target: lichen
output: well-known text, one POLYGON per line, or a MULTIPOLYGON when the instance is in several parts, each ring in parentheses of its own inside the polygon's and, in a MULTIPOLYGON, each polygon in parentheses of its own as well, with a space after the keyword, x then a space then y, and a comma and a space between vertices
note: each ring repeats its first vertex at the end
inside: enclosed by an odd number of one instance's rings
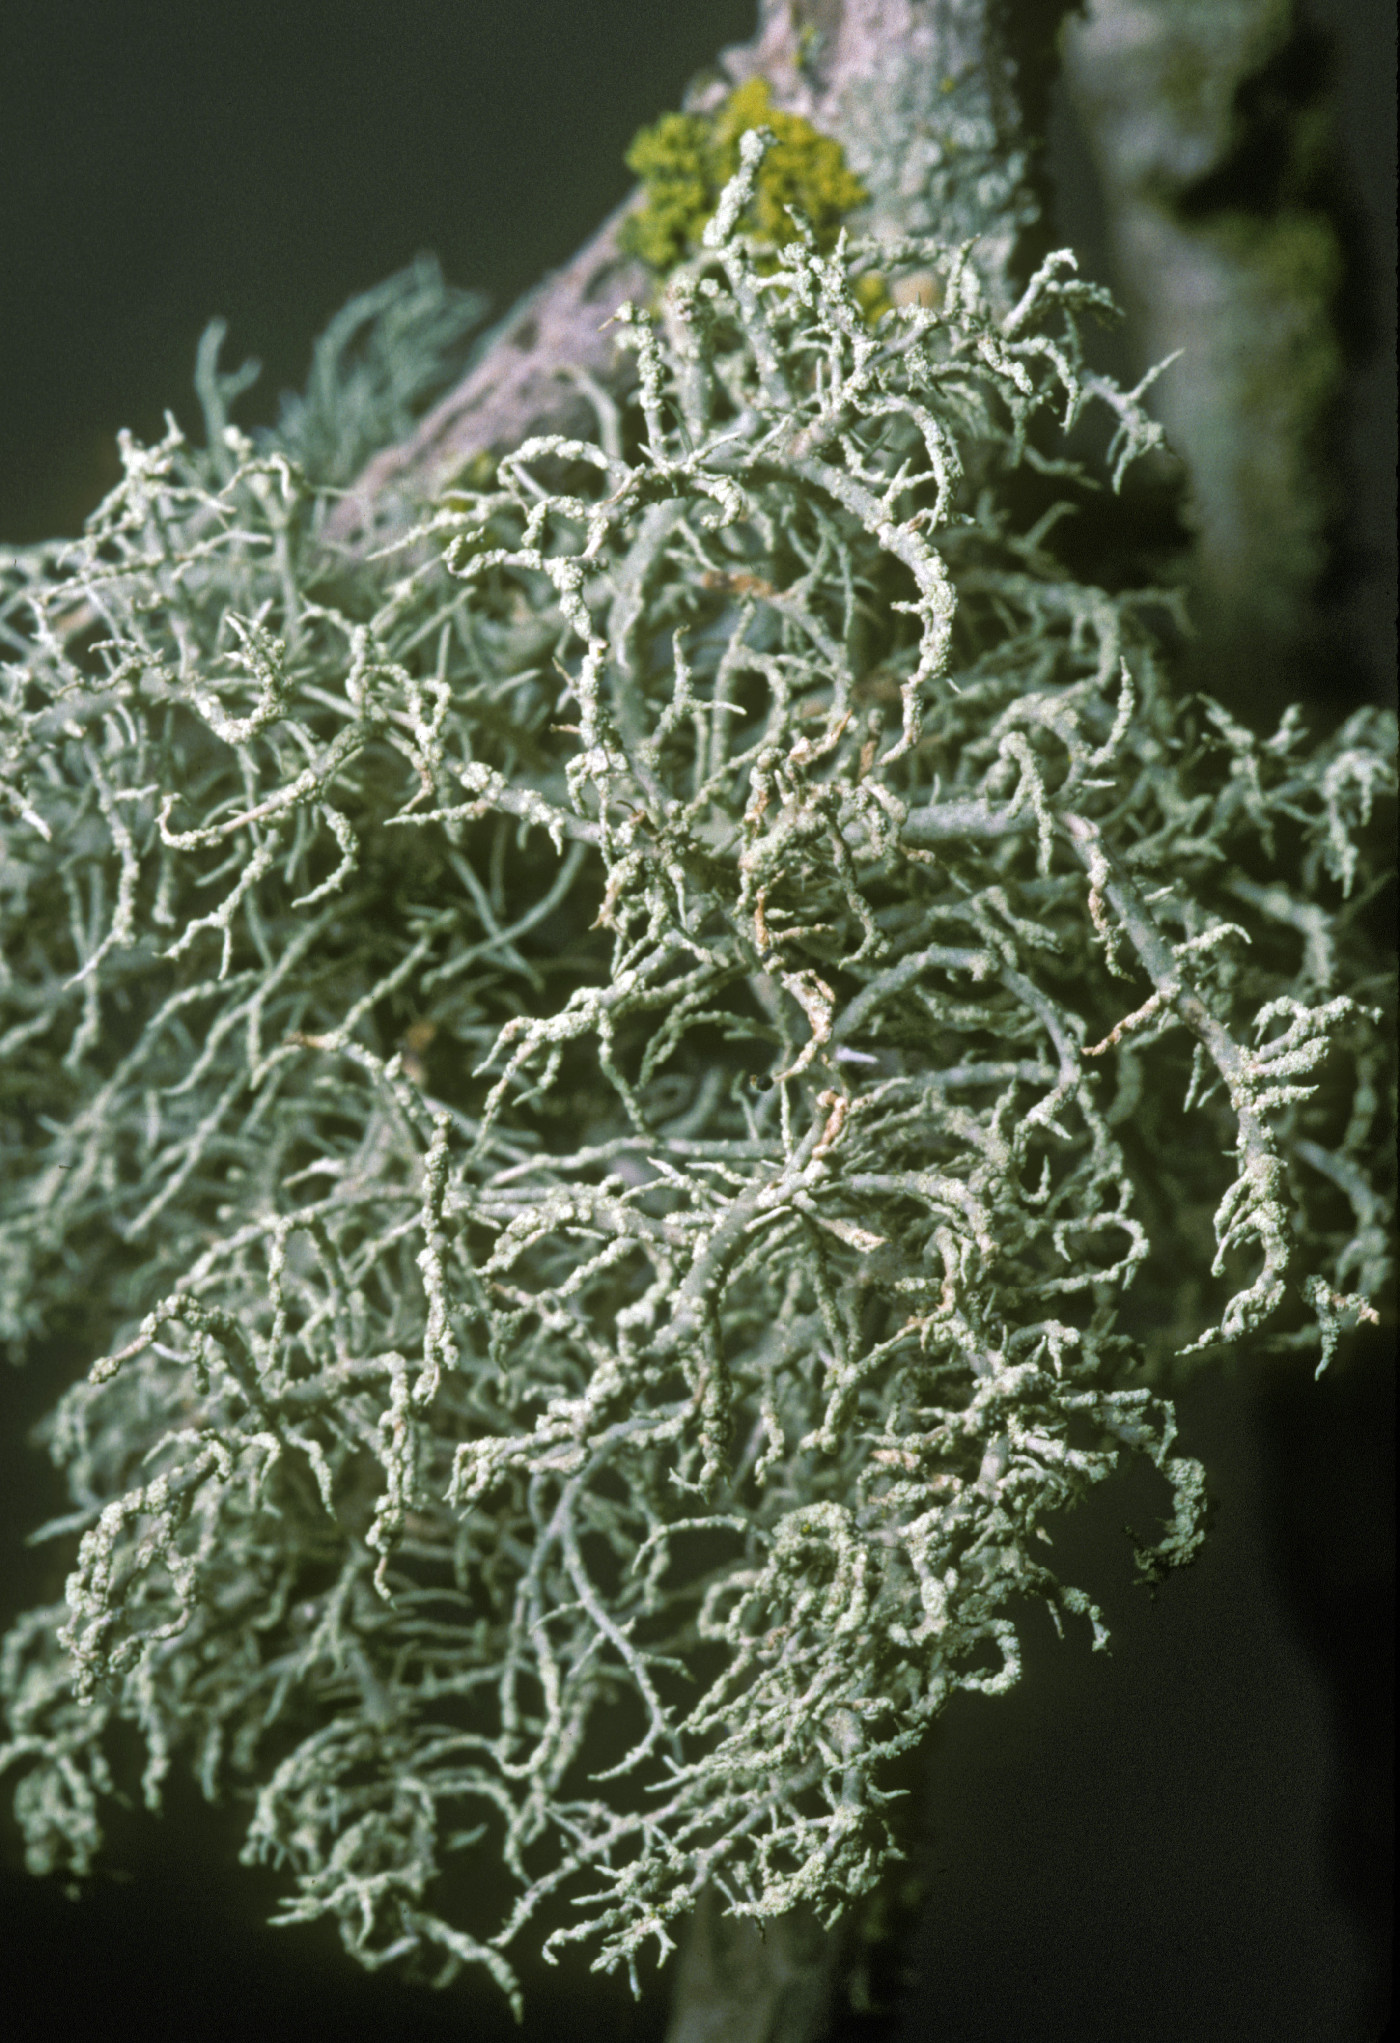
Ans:
POLYGON ((798 237, 794 210, 807 222, 820 250, 830 250, 845 216, 865 203, 869 193, 846 165, 841 144, 819 132, 802 116, 773 108, 768 81, 754 76, 733 90, 713 114, 669 112, 636 136, 625 159, 642 183, 644 202, 624 223, 622 245, 663 276, 696 251, 726 187, 738 170, 742 135, 764 128, 774 137, 752 189, 745 224, 760 243, 776 251, 798 237))
POLYGON ((338 568, 319 537, 328 497, 277 435, 242 435, 211 349, 202 365, 209 443, 123 441, 124 478, 77 543, 16 556, 3 580, 0 1321, 14 1343, 78 1328, 100 1355, 45 1423, 72 1505, 42 1536, 80 1540, 65 1601, 21 1618, 0 1657, 16 1805, 34 1871, 92 1867, 118 1722, 143 1736, 150 1807, 174 1758, 251 1810, 245 1855, 286 1871, 285 1923, 332 1917, 356 1958, 484 1965, 517 2001, 511 1949, 569 1902, 545 1949, 588 1940, 605 1968, 661 1951, 704 1886, 760 1921, 807 1901, 832 1921, 889 1863, 888 1773, 958 1690, 997 1694, 1016 1681, 1027 1597, 1106 1636, 1105 1616, 1048 1565, 1044 1525, 1138 1453, 1160 1470, 1170 1523, 1139 1563, 1150 1579, 1197 1550, 1204 1488, 1149 1364, 1163 1327, 1196 1356, 1250 1340, 1336 1344, 1387 1278, 1388 973, 1369 932, 1394 721, 1368 710, 1314 742, 1294 711, 1262 738, 1209 702, 1174 699, 1153 628, 1165 595, 1076 582, 1053 555, 1056 517, 1086 483, 1063 444, 1086 406, 1111 412, 1113 478, 1160 434, 1140 402, 1085 366, 1078 321, 1107 302, 1057 253, 1007 313, 988 305, 969 248, 796 239, 766 249, 747 232, 771 135, 758 130, 659 307, 619 315, 639 380, 627 414, 600 400, 597 440, 533 439, 421 519, 386 593, 382 568, 338 568), (434 1882, 461 1859, 488 1865, 504 1916, 462 1921, 434 1882), (864 316, 861 277, 935 274, 937 302, 864 316))

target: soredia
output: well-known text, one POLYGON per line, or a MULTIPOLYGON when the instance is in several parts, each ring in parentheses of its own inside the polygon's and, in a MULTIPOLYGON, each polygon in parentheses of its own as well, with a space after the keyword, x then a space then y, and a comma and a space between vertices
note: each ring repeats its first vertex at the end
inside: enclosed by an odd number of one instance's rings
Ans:
POLYGON ((42 1429, 72 1502, 43 1536, 80 1540, 64 1603, 22 1617, 2 1653, 9 1770, 34 1872, 92 1867, 115 1726, 137 1727, 150 1808, 174 1759, 250 1810, 245 1857, 284 1869, 283 1923, 332 1917, 358 1960, 486 1966, 514 2000, 513 1949, 583 1940, 606 1969, 664 1951, 703 1885, 759 1920, 807 1903, 833 1922, 891 1855, 890 1771, 958 1689, 1002 1693, 1018 1678, 1017 1612, 1031 1596, 1105 1643, 1102 1613, 1048 1567, 1042 1527, 1136 1453, 1161 1470, 1165 1536, 1137 1558, 1148 1577, 1189 1559, 1201 1538, 1202 1470, 1174 1451, 1165 1357, 1251 1341, 1333 1346, 1385 1284, 1389 979, 1370 931, 1393 722, 1367 708, 1315 743, 1296 712, 1260 739, 1209 700, 1173 700, 1153 631, 1163 593, 1088 585, 1056 561, 1051 528, 1086 485, 1063 443, 1083 413, 1108 420, 1112 482, 1159 434, 1140 402, 1084 366, 1078 324, 1108 301, 1054 254, 1007 313, 988 304, 970 249, 795 237, 757 248, 741 227, 769 135, 754 130, 698 246, 617 330, 636 358, 635 402, 594 391, 597 439, 535 438, 434 507, 387 561, 336 562, 304 412, 255 441, 225 419, 234 384, 203 356, 208 443, 123 444, 125 476, 75 544, 28 550, 3 570, 0 1320, 12 1345, 61 1338, 99 1356, 42 1429), (872 289, 910 274, 926 300, 867 319, 872 289))

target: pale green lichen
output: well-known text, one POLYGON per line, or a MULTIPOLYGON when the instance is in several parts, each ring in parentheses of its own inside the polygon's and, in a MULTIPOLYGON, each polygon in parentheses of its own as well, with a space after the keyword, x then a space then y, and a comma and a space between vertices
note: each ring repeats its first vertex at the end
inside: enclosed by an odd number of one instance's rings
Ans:
POLYGON ((151 1807, 173 1757, 252 1807, 246 1855, 287 1869, 286 1923, 331 1916, 362 1963, 436 1952, 444 1977, 479 1962, 516 1996, 509 1952, 532 1922, 631 1971, 709 1881, 740 1913, 841 1912, 891 1857, 887 1773, 958 1689, 1002 1692, 1019 1674, 1016 1615, 1028 1595, 1105 1633, 1103 1615, 1041 1557, 1044 1521, 1107 1477, 1125 1447, 1158 1466, 1175 1515, 1145 1574, 1188 1560, 1201 1538, 1202 1476, 1143 1369, 1215 1209, 1216 1261, 1180 1343, 1336 1339, 1385 1281, 1386 973, 1367 934, 1379 801, 1393 784, 1391 720, 1367 710, 1315 744, 1294 714, 1262 740, 1211 704, 1173 701, 1150 628, 1160 595, 1076 583, 1049 550, 1054 509, 1017 521, 1020 485, 1080 486, 1056 439, 1091 403, 1112 409, 1117 470, 1158 435, 1139 402, 1084 368, 1077 319, 1105 301, 1057 254, 1005 316, 988 308, 968 248, 754 243, 743 230, 767 139, 760 131, 658 311, 622 315, 640 392, 626 417, 601 404, 598 442, 536 439, 422 521, 392 588, 318 544, 325 499, 284 442, 228 427, 216 361, 202 362, 210 445, 124 443, 125 478, 76 544, 13 559, 3 585, 0 1320, 14 1343, 68 1328, 106 1350, 45 1425, 73 1507, 42 1536, 82 1536, 65 1602, 21 1619, 0 1660, 17 1807, 35 1871, 91 1867, 115 1722, 140 1728, 151 1807), (475 1853, 512 1884, 505 1915, 454 1916, 437 1875, 475 1853), (866 319, 856 287, 873 268, 937 273, 939 302, 866 319))

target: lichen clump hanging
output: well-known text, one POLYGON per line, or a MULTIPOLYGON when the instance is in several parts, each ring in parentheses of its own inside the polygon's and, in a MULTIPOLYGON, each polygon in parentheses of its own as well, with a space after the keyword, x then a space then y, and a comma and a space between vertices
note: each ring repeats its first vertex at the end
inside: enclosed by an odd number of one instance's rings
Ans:
POLYGON ((1050 1567, 1044 1525, 1136 1452, 1158 1466, 1170 1519, 1143 1572, 1187 1560, 1201 1537, 1202 1477, 1150 1372, 1164 1350, 1256 1339, 1333 1344, 1385 1281, 1386 972, 1366 928, 1394 735, 1376 710, 1314 744, 1295 714, 1260 739, 1209 702, 1173 700, 1153 629, 1164 595, 1076 581, 1052 549, 1058 508, 1084 481, 1063 442, 1087 407, 1110 413, 1112 479, 1159 435, 1139 399, 1085 368, 1078 323, 1108 301, 1056 254, 1007 313, 986 303, 969 250, 752 231, 777 130, 742 134, 734 173, 698 237, 669 230, 664 297, 619 319, 639 373, 630 409, 596 391, 596 438, 531 440, 422 519, 392 576, 339 563, 319 539, 328 499, 289 433, 252 440, 223 415, 232 382, 204 361, 208 445, 124 443, 125 477, 76 544, 17 557, 3 580, 0 1326, 13 1343, 65 1332, 100 1356, 46 1425, 73 1504, 49 1534, 81 1538, 65 1601, 20 1620, 0 1663, 17 1805, 35 1870, 91 1866, 115 1722, 140 1729, 151 1805, 175 1756, 250 1808, 246 1853, 288 1873, 284 1922, 332 1916, 355 1956, 485 1964, 514 1996, 510 1951, 534 1924, 632 1971, 711 1881, 733 1909, 764 1919, 804 1901, 834 1919, 889 1857, 887 1771, 959 1689, 998 1693, 1018 1677, 1017 1608, 1031 1594, 1105 1638, 1103 1615, 1050 1567), (471 1854, 491 1862, 477 1920, 445 1913, 435 1876, 471 1854), (936 273, 938 302, 869 316, 863 279, 936 273))

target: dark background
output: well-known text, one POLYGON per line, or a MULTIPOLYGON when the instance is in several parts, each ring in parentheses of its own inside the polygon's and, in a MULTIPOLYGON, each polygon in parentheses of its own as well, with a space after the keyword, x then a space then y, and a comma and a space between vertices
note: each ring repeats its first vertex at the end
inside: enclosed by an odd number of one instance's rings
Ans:
MULTIPOLYGON (((1146 1530, 1165 1502, 1147 1475, 1117 1480, 1056 1537, 1059 1567, 1103 1600, 1115 1633, 1111 1659, 1030 1616, 1026 1680, 1005 1700, 959 1699, 933 1735, 916 1793, 929 1902, 878 1983, 885 2008, 838 2031, 852 2039, 1213 2043, 1349 2043, 1384 2033, 1388 1923, 1393 1378, 1385 1339, 1352 1346, 1316 1386, 1305 1360, 1240 1363, 1212 1372, 1181 1400, 1183 1450, 1205 1458, 1217 1507, 1206 1556, 1152 1601, 1131 1586, 1124 1518, 1146 1530)), ((258 354, 265 374, 239 416, 271 420, 279 390, 302 384, 312 337, 349 295, 433 248, 452 282, 490 290, 498 310, 574 249, 629 188, 622 150, 721 46, 753 32, 753 0, 7 0, 0 133, 0 545, 75 530, 116 476, 115 429, 158 437, 167 405, 193 426, 193 346, 212 313, 229 318, 228 362, 258 354)), ((270 1930, 277 1878, 237 1867, 238 1813, 210 1813, 175 1773, 164 1820, 116 1812, 106 1870, 77 1900, 24 1874, 16 1826, 0 1816, 0 2012, 17 2043, 140 2021, 149 2043, 177 2037, 494 2039, 517 2033, 488 1988, 467 1979, 441 1997, 353 1966, 328 1927, 270 1930)), ((1346 416, 1348 604, 1362 651, 1350 690, 1394 696, 1394 26, 1384 0, 1314 0, 1313 19, 1334 35, 1340 169, 1354 211, 1346 416)), ((24 1438, 77 1364, 58 1357, 0 1377, 0 1616, 60 1593, 65 1556, 23 1548, 24 1530, 63 1506, 54 1476, 24 1438)), ((591 2035, 648 2043, 665 2029, 664 1984, 640 2006, 574 1961, 527 1979, 527 2039, 591 2035)), ((1056 103, 1050 139, 1061 232, 1110 283, 1091 171, 1065 107, 1056 103)))

